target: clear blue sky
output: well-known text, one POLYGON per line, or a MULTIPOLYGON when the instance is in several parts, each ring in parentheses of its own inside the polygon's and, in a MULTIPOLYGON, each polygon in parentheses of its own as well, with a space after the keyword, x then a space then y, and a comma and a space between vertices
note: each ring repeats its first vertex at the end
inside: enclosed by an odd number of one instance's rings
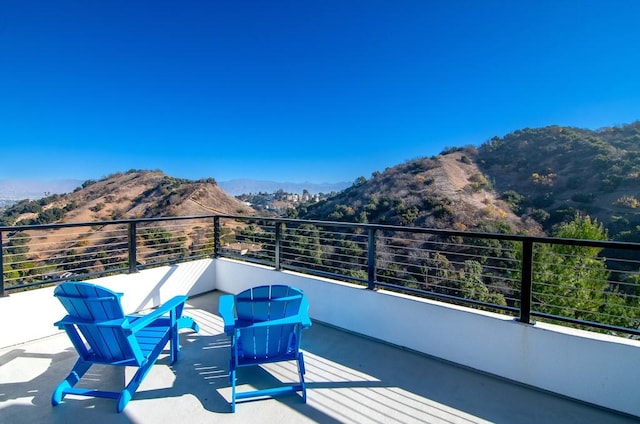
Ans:
POLYGON ((130 169, 159 169, 172 176, 193 179, 212 177, 219 181, 239 178, 299 182, 348 182, 414 158, 438 154, 444 147, 475 145, 518 129, 556 124, 594 129, 630 123, 640 119, 640 1, 486 0, 461 1, 239 0, 79 0, 2 0, 0 8, 0 178, 95 179, 130 169))

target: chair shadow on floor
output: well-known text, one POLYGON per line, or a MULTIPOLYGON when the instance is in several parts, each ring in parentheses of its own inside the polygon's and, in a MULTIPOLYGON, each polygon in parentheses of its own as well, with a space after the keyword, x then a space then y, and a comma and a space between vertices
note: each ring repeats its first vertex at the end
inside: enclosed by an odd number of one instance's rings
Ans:
MULTIPOLYGON (((207 335, 193 334, 187 334, 183 343, 179 360, 169 367, 175 376, 171 386, 150 389, 142 386, 133 400, 152 399, 190 395, 196 398, 205 410, 216 413, 231 414, 231 385, 229 380, 230 338, 224 334, 207 335)), ((255 389, 259 390, 281 385, 284 383, 271 373, 261 367, 241 368, 237 374, 238 385, 249 384, 255 389)), ((304 405, 301 396, 295 393, 276 397, 278 401, 292 405, 299 404, 304 405)), ((292 362, 282 365, 292 372, 296 370, 296 363, 292 362)), ((237 405, 251 403, 263 398, 240 400, 237 405)), ((167 365, 169 360, 163 358, 156 364, 161 365, 167 365)))
POLYGON ((15 348, 6 352, 0 356, 0 371, 5 370, 4 375, 8 376, 11 368, 25 370, 21 375, 24 381, 10 382, 3 381, 0 387, 0 403, 23 398, 32 398, 31 403, 35 405, 51 405, 51 395, 53 388, 52 384, 57 378, 62 379, 68 372, 63 364, 68 363, 73 364, 77 356, 73 348, 68 348, 61 352, 51 354, 47 353, 30 352, 23 348, 15 348), (45 361, 49 364, 45 368, 41 366, 45 361))
MULTIPOLYGON (((78 357, 74 348, 69 347, 55 353, 33 352, 23 348, 10 349, 0 357, 0 374, 19 376, 11 378, 12 382, 3 381, 0 385, 0 404, 2 404, 2 422, 13 423, 49 423, 90 422, 95 419, 95 409, 99 408, 109 413, 109 422, 116 424, 128 424, 132 422, 125 414, 115 414, 113 399, 87 398, 80 400, 71 397, 65 401, 74 408, 63 407, 53 408, 51 402, 52 393, 57 384, 66 376, 78 357)), ((94 370, 89 370, 85 377, 101 384, 112 385, 119 380, 124 382, 124 369, 108 369, 104 366, 94 370), (102 374, 100 368, 108 370, 102 374)))
MULTIPOLYGON (((112 399, 69 396, 56 408, 51 406, 51 396, 57 384, 66 376, 78 357, 75 349, 70 346, 54 354, 31 352, 28 347, 7 350, 0 358, 0 374, 16 376, 9 379, 15 382, 2 381, 0 385, 0 403, 6 403, 2 409, 3 421, 16 423, 23 422, 67 422, 71 418, 78 422, 95 420, 95 410, 99 409, 110 417, 110 422, 121 423, 131 422, 126 414, 116 414, 114 406, 116 401, 112 399)), ((217 390, 228 386, 228 367, 229 341, 225 335, 200 336, 195 333, 180 333, 181 348, 178 360, 171 366, 168 346, 163 352, 136 393, 129 408, 135 408, 135 402, 140 400, 178 397, 192 394, 208 411, 220 413, 230 412, 229 403, 217 390)), ((135 369, 96 364, 90 368, 78 385, 94 387, 103 390, 115 390, 125 385, 135 369)))
POLYGON ((224 334, 212 335, 184 334, 179 359, 173 365, 169 365, 168 358, 162 358, 156 365, 167 365, 173 374, 173 381, 170 386, 150 389, 142 386, 134 399, 135 400, 175 397, 186 395, 191 395, 198 399, 204 409, 212 412, 221 413, 230 412, 229 403, 218 391, 229 386, 228 380, 229 340, 224 334))

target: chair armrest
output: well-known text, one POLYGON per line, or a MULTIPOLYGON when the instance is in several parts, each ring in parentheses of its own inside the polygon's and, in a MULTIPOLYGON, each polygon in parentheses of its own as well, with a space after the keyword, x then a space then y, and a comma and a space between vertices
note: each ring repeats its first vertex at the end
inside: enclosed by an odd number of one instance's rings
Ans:
POLYGON ((305 315, 301 317, 301 322, 303 329, 307 329, 307 328, 311 327, 312 323, 308 315, 305 315))
POLYGON ((224 323, 224 332, 228 335, 232 335, 236 324, 236 320, 234 315, 235 301, 235 297, 232 295, 222 295, 219 299, 218 311, 223 319, 224 323))
POLYGON ((308 313, 309 307, 309 303, 306 297, 307 296, 303 296, 300 308, 300 315, 302 319, 302 325, 304 329, 310 328, 312 324, 308 313))
MULTIPOLYGON (((185 303, 188 298, 187 296, 175 296, 149 313, 144 315, 136 315, 135 320, 128 327, 133 333, 147 326, 157 319, 169 312, 175 311, 185 303)), ((180 316, 175 316, 176 320, 180 316)))

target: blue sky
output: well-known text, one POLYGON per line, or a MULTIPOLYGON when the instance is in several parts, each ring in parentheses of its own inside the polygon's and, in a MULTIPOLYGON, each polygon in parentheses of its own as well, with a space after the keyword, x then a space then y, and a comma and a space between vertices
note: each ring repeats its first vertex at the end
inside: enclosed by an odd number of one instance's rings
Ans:
POLYGON ((630 123, 640 119, 640 1, 527 1, 408 1, 346 0, 262 1, 27 0, 3 0, 0 15, 0 178, 95 179, 130 169, 159 169, 172 176, 193 179, 212 177, 219 181, 237 178, 315 183, 353 180, 418 157, 437 155, 444 147, 475 145, 518 129, 551 125, 567 125, 593 129, 630 123))

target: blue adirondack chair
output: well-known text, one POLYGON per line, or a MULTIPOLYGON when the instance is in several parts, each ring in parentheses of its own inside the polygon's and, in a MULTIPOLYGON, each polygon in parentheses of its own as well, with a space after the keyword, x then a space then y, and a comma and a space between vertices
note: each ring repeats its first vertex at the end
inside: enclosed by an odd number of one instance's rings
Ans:
POLYGON ((219 300, 219 312, 224 321, 224 332, 232 338, 230 368, 229 376, 232 389, 231 410, 235 412, 236 400, 260 397, 271 397, 285 393, 302 392, 302 399, 306 403, 306 387, 304 379, 305 370, 303 355, 300 349, 301 330, 312 326, 308 314, 309 303, 302 291, 293 287, 282 285, 253 287, 236 295, 222 295, 219 300), (290 360, 297 361, 299 381, 293 384, 285 384, 272 388, 242 392, 236 391, 236 368, 290 360))
POLYGON ((176 296, 146 315, 125 315, 120 302, 121 294, 93 284, 82 282, 65 282, 56 287, 54 294, 64 306, 69 314, 54 324, 59 328, 65 330, 78 353, 79 358, 68 376, 56 388, 52 396, 52 406, 58 405, 67 394, 117 399, 117 411, 121 413, 166 346, 170 342, 170 360, 172 364, 177 359, 179 348, 178 333, 181 328, 189 328, 197 332, 199 326, 189 317, 181 315, 187 296, 176 296), (121 392, 114 392, 74 387, 93 364, 101 364, 137 367, 137 371, 121 392))

